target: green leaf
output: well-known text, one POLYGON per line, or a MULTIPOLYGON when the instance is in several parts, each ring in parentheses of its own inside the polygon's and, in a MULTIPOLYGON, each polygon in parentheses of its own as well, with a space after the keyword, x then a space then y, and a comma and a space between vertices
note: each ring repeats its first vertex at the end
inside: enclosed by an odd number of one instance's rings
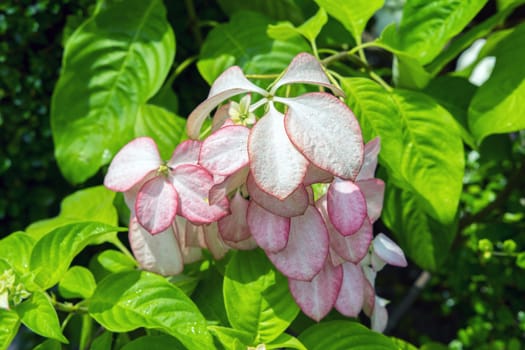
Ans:
POLYGON ((213 342, 211 336, 206 328, 206 321, 196 306, 184 293, 160 276, 155 274, 142 271, 129 271, 110 275, 99 283, 89 305, 89 313, 96 321, 109 330, 115 332, 127 332, 141 327, 161 330, 177 338, 189 349, 213 349, 213 342))
POLYGON ((96 287, 96 283, 92 273, 87 268, 80 266, 73 266, 67 271, 61 280, 59 284, 59 291, 61 295, 65 298, 81 298, 88 299, 93 293, 96 287))
POLYGON ((84 223, 71 224, 57 228, 37 242, 32 253, 30 263, 30 269, 35 272, 35 282, 44 289, 54 286, 62 277, 67 270, 74 257, 88 245, 104 240, 112 240, 115 236, 115 232, 128 230, 100 223, 90 222, 82 222, 84 223))
POLYGON ((231 18, 230 22, 216 26, 208 35, 201 49, 200 56, 197 66, 200 73, 207 82, 211 84, 220 74, 230 66, 237 65, 241 67, 245 74, 279 74, 286 68, 296 54, 310 50, 304 39, 297 37, 284 41, 270 39, 266 32, 268 26, 271 22, 265 17, 257 13, 245 12, 237 12, 231 18))
POLYGON ((385 0, 347 0, 343 1, 335 0, 316 0, 314 1, 331 16, 338 20, 353 36, 357 43, 361 44, 361 36, 365 28, 368 21, 374 14, 378 10, 383 6, 385 0))
POLYGON ((146 104, 140 107, 136 122, 134 128, 136 137, 143 136, 149 136, 155 140, 162 158, 168 160, 171 156, 176 146, 178 145, 185 130, 186 119, 172 113, 166 109, 150 104, 146 104))
POLYGON ((95 221, 116 226, 118 222, 118 215, 113 203, 116 194, 102 186, 95 186, 78 191, 64 198, 61 203, 61 207, 59 215, 53 218, 38 221, 27 227, 26 232, 36 239, 40 238, 54 229, 67 224, 83 221, 95 221))
POLYGON ((0 323, 3 327, 0 327, 0 350, 4 350, 8 349, 10 345, 17 333, 20 325, 20 319, 17 313, 13 310, 8 310, 0 308, 0 323))
POLYGON ((390 339, 380 333, 374 332, 362 325, 356 322, 346 321, 331 321, 317 324, 309 328, 299 336, 299 340, 310 350, 338 350, 342 349, 349 350, 390 350, 397 349, 390 339))
POLYGON ((389 35, 385 37, 387 44, 397 49, 405 52, 418 59, 421 64, 426 64, 433 60, 441 51, 443 47, 447 44, 449 40, 462 31, 481 9, 488 0, 440 0, 429 2, 426 0, 408 0, 404 6, 402 19, 398 29, 395 35, 389 35))
POLYGON ((268 344, 266 344, 266 349, 290 349, 307 350, 307 348, 296 338, 286 333, 282 333, 281 335, 268 344))
POLYGON ((0 257, 18 272, 22 274, 29 271, 29 263, 31 254, 35 241, 31 236, 24 232, 19 231, 11 234, 1 240, 0 241, 0 257))
POLYGON ((145 336, 135 339, 124 346, 119 350, 133 350, 156 349, 184 350, 187 349, 179 341, 172 337, 167 335, 148 335, 150 336, 145 336))
POLYGON ((473 137, 468 128, 468 108, 473 96, 476 91, 477 87, 473 85, 465 78, 452 76, 440 76, 439 78, 433 79, 425 89, 424 92, 431 96, 434 99, 452 115, 460 128, 462 138, 471 148, 475 148, 475 143, 473 137))
POLYGON ((241 343, 245 348, 253 344, 254 339, 254 335, 248 332, 241 330, 231 328, 216 326, 209 326, 208 328, 212 335, 223 345, 225 349, 233 349, 236 343, 241 343))
POLYGON ((91 345, 90 350, 112 350, 113 335, 111 332, 105 331, 100 335, 94 339, 91 345))
POLYGON ((440 223, 425 213, 418 197, 409 191, 400 189, 387 182, 382 218, 386 226, 392 230, 398 242, 405 253, 419 266, 424 269, 435 271, 445 260, 448 255, 449 250, 457 232, 457 227, 456 223, 445 225, 440 223))
POLYGON ((525 252, 522 252, 518 254, 516 258, 516 264, 519 268, 524 269, 525 269, 525 252))
POLYGON ((101 166, 107 164, 118 150, 133 137, 133 129, 138 108, 154 95, 163 82, 173 62, 175 51, 175 40, 173 32, 167 20, 164 6, 161 0, 146 1, 140 0, 110 1, 77 29, 67 41, 61 74, 53 94, 51 110, 51 123, 55 147, 55 154, 59 167, 66 178, 73 183, 81 183, 96 173, 101 166))
POLYGON ((224 326, 228 326, 229 322, 227 317, 223 295, 223 277, 215 268, 207 271, 200 280, 198 286, 192 296, 192 298, 207 320, 224 326))
POLYGON ((52 339, 48 339, 43 342, 35 347, 34 348, 33 350, 61 350, 62 348, 61 344, 59 341, 52 339))
POLYGON ((224 13, 231 17, 240 11, 251 11, 260 13, 274 20, 288 20, 296 24, 302 23, 305 20, 301 9, 294 0, 274 0, 270 1, 266 0, 253 0, 249 1, 241 0, 218 0, 219 5, 223 9, 224 13))
POLYGON ((492 53, 496 58, 496 65, 490 77, 477 91, 472 100, 469 110, 469 126, 478 144, 488 135, 518 131, 525 128, 525 106, 522 102, 525 95, 525 65, 517 64, 525 55, 525 23, 514 29, 512 33, 506 36, 497 44, 492 53))
POLYGON ((297 35, 302 35, 310 42, 314 42, 323 27, 327 22, 328 18, 325 10, 321 8, 314 16, 298 27, 295 27, 291 22, 281 22, 275 25, 269 25, 267 31, 268 36, 277 40, 286 40, 297 35))
POLYGON ((92 257, 89 263, 89 269, 93 274, 96 281, 99 281, 111 273, 135 270, 137 267, 137 261, 119 251, 111 249, 107 249, 92 257))
POLYGON ((427 343, 421 346, 420 350, 447 350, 450 348, 447 346, 439 343, 433 342, 429 343, 427 343))
POLYGON ((63 343, 69 343, 62 333, 56 311, 45 293, 41 292, 33 292, 31 297, 15 307, 15 310, 19 316, 22 323, 32 331, 44 337, 55 339, 63 343))
POLYGON ((288 327, 298 314, 299 309, 289 292, 287 280, 283 275, 276 271, 274 267, 261 250, 237 251, 226 267, 223 290, 226 309, 229 321, 234 328, 248 332, 256 336, 255 343, 267 343, 272 341, 288 327))
POLYGON ((396 345, 396 350, 418 350, 416 347, 409 343, 403 340, 397 338, 391 337, 390 336, 390 340, 396 345))
POLYGON ((348 78, 341 81, 343 89, 348 97, 346 101, 358 118, 366 141, 378 135, 381 139, 381 150, 378 161, 387 169, 391 179, 399 186, 409 189, 421 197, 421 204, 425 206, 425 211, 443 223, 450 223, 455 219, 461 191, 464 168, 463 146, 459 130, 455 121, 446 110, 425 94, 413 91, 399 90, 388 92, 371 80, 363 78, 348 78))

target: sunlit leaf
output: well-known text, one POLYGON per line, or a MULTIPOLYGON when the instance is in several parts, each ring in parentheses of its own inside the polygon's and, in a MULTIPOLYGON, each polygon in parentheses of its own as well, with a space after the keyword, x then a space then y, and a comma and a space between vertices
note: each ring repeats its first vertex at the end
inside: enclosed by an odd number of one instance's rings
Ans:
POLYGON ((223 289, 226 309, 229 321, 234 328, 245 331, 253 335, 259 342, 270 342, 285 330, 296 316, 299 310, 288 290, 288 284, 286 278, 275 270, 273 266, 260 249, 251 251, 237 251, 228 264, 226 269, 223 289))
POLYGON ((96 186, 77 191, 63 199, 61 203, 61 207, 59 215, 53 218, 41 220, 33 223, 26 228, 26 232, 36 239, 38 239, 54 229, 64 225, 82 221, 95 221, 112 225, 117 225, 118 217, 116 208, 112 205, 115 197, 115 192, 109 190, 103 186, 96 186))
POLYGON ((170 336, 166 335, 149 335, 135 339, 127 344, 120 349, 123 350, 133 350, 156 349, 184 350, 188 348, 186 348, 176 339, 170 336))
POLYGON ((3 327, 0 327, 0 349, 3 350, 8 349, 12 341, 16 335, 18 331, 20 324, 20 319, 17 313, 13 310, 8 310, 0 308, 0 323, 3 327))
POLYGON ((83 298, 87 299, 92 295, 96 287, 96 283, 93 275, 90 270, 84 267, 80 266, 72 266, 65 274, 59 284, 59 290, 61 295, 65 298, 83 298))
POLYGON ((30 269, 35 272, 35 282, 43 288, 46 289, 56 284, 67 270, 74 257, 88 245, 95 243, 101 240, 114 240, 115 232, 126 230, 120 228, 100 223, 92 222, 82 222, 84 223, 70 224, 57 228, 45 236, 35 244, 31 257, 30 264, 30 269))
POLYGON ((403 8, 403 15, 398 30, 387 37, 382 36, 390 46, 410 54, 418 59, 422 64, 426 64, 436 57, 451 38, 460 33, 481 9, 488 0, 442 0, 429 2, 425 0, 411 0, 406 2, 403 8))
POLYGON ((63 343, 69 343, 62 333, 59 322, 58 316, 53 306, 45 293, 41 292, 33 292, 30 298, 18 305, 17 305, 15 309, 19 316, 22 323, 32 331, 42 336, 58 340, 63 343))
POLYGON ((317 4, 327 12, 331 16, 335 18, 344 25, 344 26, 353 36, 357 43, 361 43, 361 36, 369 19, 372 17, 375 12, 383 6, 385 0, 347 0, 343 1, 333 0, 315 0, 317 4))
POLYGON ((197 64, 199 71, 206 81, 211 84, 224 70, 233 65, 239 65, 246 74, 279 74, 290 62, 297 53, 310 50, 305 40, 300 37, 291 38, 285 41, 271 39, 266 33, 267 27, 271 22, 261 14, 249 12, 237 12, 231 17, 230 22, 218 25, 208 35, 201 49, 200 58, 197 64))
POLYGON ((525 96, 525 66, 516 63, 525 56, 525 24, 516 27, 513 32, 501 40, 494 49, 491 54, 496 57, 496 64, 490 78, 477 90, 470 104, 468 118, 470 128, 478 144, 487 136, 491 134, 517 131, 525 128, 525 107, 523 103, 523 96, 525 96))
POLYGON ((89 313, 94 319, 110 331, 117 332, 127 332, 141 327, 160 330, 175 337, 189 349, 213 349, 212 338, 206 328, 206 321, 196 306, 183 292, 160 276, 152 273, 141 271, 130 271, 110 275, 98 284, 89 304, 89 313))
POLYGON ((392 350, 396 348, 390 339, 380 333, 374 332, 362 325, 356 322, 346 321, 331 321, 317 324, 309 328, 299 336, 299 340, 310 350, 338 350, 342 349, 349 350, 392 350))
POLYGON ((168 22, 162 1, 129 0, 124 2, 114 1, 107 3, 75 31, 67 41, 61 75, 54 91, 51 110, 51 123, 55 145, 55 155, 61 171, 70 182, 81 183, 96 173, 100 166, 107 164, 118 150, 134 136, 133 129, 138 109, 158 90, 169 70, 174 57, 175 49, 174 34, 168 22))
POLYGON ((358 118, 366 141, 380 135, 382 146, 378 161, 387 168, 391 179, 399 186, 409 189, 422 198, 420 202, 428 213, 440 221, 448 224, 454 220, 458 206, 461 191, 464 168, 463 147, 458 126, 454 120, 446 110, 425 94, 406 90, 396 90, 389 92, 370 80, 362 78, 348 78, 341 82, 348 96, 347 102, 358 118))
POLYGON ((35 241, 31 236, 24 232, 19 231, 11 234, 1 240, 0 241, 0 258, 4 260, 12 267, 20 273, 28 272, 29 268, 29 263, 31 254, 35 241))

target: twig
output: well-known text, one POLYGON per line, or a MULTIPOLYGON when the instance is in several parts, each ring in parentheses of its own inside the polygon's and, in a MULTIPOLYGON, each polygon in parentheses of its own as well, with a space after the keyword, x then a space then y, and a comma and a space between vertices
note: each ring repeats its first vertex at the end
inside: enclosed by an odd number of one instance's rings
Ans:
POLYGON ((427 271, 422 271, 421 273, 408 292, 398 306, 394 309, 389 317, 388 324, 384 333, 388 333, 394 329, 397 325, 399 321, 406 313, 409 310, 429 281, 432 275, 427 271))

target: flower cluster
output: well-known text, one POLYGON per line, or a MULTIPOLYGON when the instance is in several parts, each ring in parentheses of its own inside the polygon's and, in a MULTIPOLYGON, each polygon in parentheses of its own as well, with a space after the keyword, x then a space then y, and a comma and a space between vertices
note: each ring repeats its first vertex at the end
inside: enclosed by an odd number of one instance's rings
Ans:
POLYGON ((380 145, 378 138, 364 145, 359 124, 351 111, 337 96, 324 92, 307 93, 294 97, 277 96, 282 87, 289 84, 312 84, 328 88, 336 95, 343 95, 342 91, 331 83, 317 59, 307 53, 297 55, 283 74, 267 91, 250 82, 238 67, 231 67, 218 77, 212 86, 208 97, 188 117, 187 130, 191 140, 180 143, 167 163, 162 162, 155 144, 150 138, 143 137, 130 142, 114 157, 105 180, 105 185, 112 190, 123 192, 131 211, 130 242, 135 255, 143 268, 167 275, 180 273, 185 263, 200 259, 202 248, 209 249, 216 258, 222 257, 229 248, 244 249, 262 248, 272 262, 288 279, 291 293, 305 314, 319 321, 334 307, 344 315, 355 316, 362 310, 371 317, 373 328, 382 331, 386 324, 386 312, 383 300, 375 295, 374 287, 375 275, 386 263, 405 267, 406 261, 400 248, 381 233, 374 238, 372 224, 379 218, 383 204, 384 183, 374 177, 380 145), (211 134, 203 140, 199 140, 203 122, 215 108, 211 134), (239 101, 220 104, 239 94, 245 94, 239 101), (262 117, 257 120, 256 113, 260 108, 262 117), (254 95, 260 96, 252 103, 254 95))

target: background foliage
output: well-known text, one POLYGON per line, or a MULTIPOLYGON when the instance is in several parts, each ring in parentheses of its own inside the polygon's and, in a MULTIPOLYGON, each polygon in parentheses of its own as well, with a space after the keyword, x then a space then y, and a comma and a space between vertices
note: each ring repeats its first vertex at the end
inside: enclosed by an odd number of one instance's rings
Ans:
MULTIPOLYGON (((119 1, 7 1, 0 3, 0 187, 1 236, 21 229, 46 240, 24 242, 26 248, 33 251, 29 261, 18 261, 4 248, 1 256, 20 269, 28 264, 36 270, 41 264, 41 252, 53 246, 50 230, 82 220, 101 222, 112 227, 92 226, 85 240, 78 237, 70 242, 71 255, 55 255, 60 269, 40 272, 36 281, 43 289, 57 284, 63 298, 92 298, 88 311, 110 331, 125 332, 134 329, 132 318, 128 329, 114 319, 116 306, 126 305, 126 294, 117 300, 104 300, 105 288, 137 289, 156 288, 166 304, 177 298, 183 308, 193 308, 187 297, 157 276, 135 272, 133 260, 108 245, 117 242, 113 227, 119 224, 113 205, 114 195, 90 187, 100 184, 111 156, 133 136, 152 135, 158 140, 164 158, 183 136, 184 117, 207 95, 209 84, 226 68, 237 63, 248 74, 278 73, 296 53, 309 50, 314 39, 316 47, 337 51, 347 50, 380 36, 377 46, 366 49, 367 62, 357 55, 328 64, 345 78, 341 81, 349 105, 360 120, 366 140, 381 134, 380 177, 387 181, 384 216, 375 229, 391 232, 412 261, 408 269, 389 269, 378 281, 378 294, 390 299, 391 323, 386 333, 426 349, 439 349, 438 341, 454 349, 525 349, 525 304, 524 171, 525 139, 523 128, 524 67, 519 63, 525 52, 522 1, 407 1, 400 27, 379 28, 387 16, 398 17, 404 1, 366 1, 362 8, 327 0, 240 1, 235 0, 163 2, 174 35, 162 37, 168 49, 164 56, 151 58, 162 71, 156 72, 139 60, 148 49, 139 38, 131 37, 134 62, 127 64, 129 48, 121 36, 137 23, 121 20, 122 28, 103 18, 83 25, 84 31, 74 32, 85 20, 119 1), (107 113, 125 110, 124 122, 118 112, 112 123, 93 131, 64 129, 65 139, 58 137, 70 111, 56 102, 50 123, 51 98, 79 100, 97 86, 85 84, 86 91, 68 91, 70 79, 90 80, 88 71, 79 79, 78 71, 82 69, 82 52, 72 45, 63 57, 64 43, 73 35, 79 48, 90 33, 112 36, 112 41, 101 42, 101 68, 111 70, 111 64, 139 71, 137 97, 110 95, 111 103, 100 107, 107 113), (489 56, 496 57, 496 65, 488 81, 479 87, 468 80, 480 60, 489 56), (474 63, 456 71, 457 56, 481 36, 488 40, 474 63), (86 149, 88 161, 80 164, 66 147, 86 149), (404 148, 416 162, 407 163, 398 149, 409 144, 414 148, 404 148), (112 54, 109 66, 105 49, 119 47, 121 55, 112 54), (123 127, 117 137, 99 132, 106 128, 113 129, 123 127), (429 158, 443 166, 423 172, 429 158), (318 7, 325 8, 327 16, 315 15, 308 26, 302 24, 316 14, 318 7), (312 28, 326 20, 325 28, 318 34, 312 28), (95 286, 106 275, 113 273, 112 279, 95 286), (90 267, 68 268, 73 258, 77 264, 90 267), (72 288, 79 279, 85 289, 72 288), (384 14, 367 21, 378 10, 384 14), (169 76, 162 86, 158 77, 169 76), (386 91, 382 82, 396 88, 386 91), (105 243, 98 249, 89 243, 105 243), (84 188, 61 202, 67 195, 84 188)), ((267 338, 289 328, 307 348, 325 347, 316 339, 342 329, 335 311, 326 322, 303 331, 314 324, 294 308, 272 309, 284 322, 268 330, 258 329, 256 321, 235 317, 235 304, 219 309, 207 300, 222 296, 201 294, 219 283, 216 271, 226 272, 220 263, 197 281, 191 270, 177 285, 189 295, 199 285, 192 297, 207 320, 217 320, 219 325, 210 332, 225 345, 240 339, 246 344, 257 340, 279 344, 294 343, 284 332, 277 338, 267 338)), ((197 339, 176 333, 177 341, 149 330, 149 342, 175 348, 208 346, 212 338, 197 339)), ((165 32, 162 0, 150 3, 146 39, 165 32)), ((59 341, 65 336, 54 328, 40 329, 30 312, 20 311, 25 324, 36 333, 59 341)), ((280 277, 268 270, 263 256, 246 272, 265 276, 253 288, 267 289, 266 283, 280 277)), ((347 325, 340 339, 367 339, 369 335, 361 325, 347 325)), ((69 339, 83 341, 77 329, 86 321, 77 315, 65 331, 69 339)), ((115 336, 114 344, 125 344, 125 348, 140 348, 138 334, 115 336)), ((121 10, 132 18, 141 18, 143 3, 132 1, 138 6, 121 10)), ((37 292, 30 302, 44 308, 53 307, 37 292)), ((40 342, 39 338, 20 333, 27 349, 40 342)), ((136 83, 110 76, 102 78, 101 85, 111 79, 124 86, 136 83)), ((102 346, 112 334, 104 331, 93 343, 102 346)), ((235 281, 224 279, 224 289, 236 293, 235 281)), ((139 314, 137 324, 147 329, 158 329, 154 319, 144 326, 139 314)), ((266 297, 273 302, 280 299, 282 291, 272 290, 266 297)), ((67 225, 62 234, 76 235, 79 229, 67 225)), ((237 254, 226 268, 234 272, 237 254)), ((25 240, 18 235, 9 235, 10 241, 25 240)), ((18 322, 2 314, 2 322, 18 322)), ((258 294, 240 294, 246 298, 257 298, 258 294)), ((391 346, 390 337, 378 341, 391 346)), ((333 348, 348 346, 341 340, 333 348)), ((51 317, 49 323, 58 325, 59 320, 51 317)))

